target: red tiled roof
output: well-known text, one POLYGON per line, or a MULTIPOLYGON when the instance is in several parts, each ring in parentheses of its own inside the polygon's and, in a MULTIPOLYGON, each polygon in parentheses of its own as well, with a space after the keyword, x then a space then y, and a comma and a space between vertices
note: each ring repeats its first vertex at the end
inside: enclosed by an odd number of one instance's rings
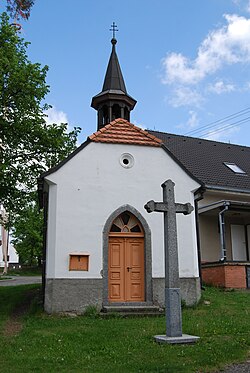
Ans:
POLYGON ((162 140, 150 134, 146 131, 136 126, 124 119, 120 118, 113 121, 90 136, 89 137, 90 140, 95 142, 110 143, 116 143, 136 145, 152 146, 157 147, 161 146, 162 140))

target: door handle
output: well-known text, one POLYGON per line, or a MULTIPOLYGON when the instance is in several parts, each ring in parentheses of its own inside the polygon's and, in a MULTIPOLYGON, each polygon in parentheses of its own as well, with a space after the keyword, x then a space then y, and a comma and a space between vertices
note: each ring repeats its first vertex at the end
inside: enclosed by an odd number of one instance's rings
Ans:
POLYGON ((132 270, 132 267, 131 267, 127 267, 127 271, 129 272, 131 268, 132 270))

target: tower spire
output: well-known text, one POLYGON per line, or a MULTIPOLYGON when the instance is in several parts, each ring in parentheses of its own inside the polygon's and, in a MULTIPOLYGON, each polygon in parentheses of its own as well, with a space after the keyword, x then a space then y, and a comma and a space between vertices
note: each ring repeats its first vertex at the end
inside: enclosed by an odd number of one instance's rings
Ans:
POLYGON ((136 101, 132 97, 128 95, 116 51, 116 47, 117 41, 115 37, 115 34, 118 30, 114 21, 110 29, 113 33, 113 38, 111 39, 112 49, 105 76, 102 91, 98 94, 92 98, 91 107, 97 110, 98 114, 98 130, 115 119, 119 118, 123 118, 130 121, 130 112, 135 107, 136 101))

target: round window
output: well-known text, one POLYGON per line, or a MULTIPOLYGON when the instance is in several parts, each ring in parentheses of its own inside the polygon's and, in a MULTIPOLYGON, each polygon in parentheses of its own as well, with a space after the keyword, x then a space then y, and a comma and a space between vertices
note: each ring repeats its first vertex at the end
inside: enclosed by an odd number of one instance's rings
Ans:
POLYGON ((133 167, 134 163, 134 158, 131 154, 127 153, 125 153, 121 155, 120 160, 120 164, 125 168, 129 168, 133 167))

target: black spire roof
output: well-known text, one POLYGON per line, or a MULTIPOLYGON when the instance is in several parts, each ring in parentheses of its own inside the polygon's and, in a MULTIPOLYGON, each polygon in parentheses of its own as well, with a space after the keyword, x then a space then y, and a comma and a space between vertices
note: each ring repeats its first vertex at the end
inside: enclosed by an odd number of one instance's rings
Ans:
POLYGON ((97 126, 98 130, 107 124, 118 118, 122 118, 130 121, 130 112, 135 106, 136 102, 127 92, 119 62, 118 57, 116 53, 116 45, 117 41, 114 36, 111 41, 112 45, 112 49, 106 72, 102 89, 100 93, 96 95, 92 98, 91 107, 97 110, 98 115, 97 126))
POLYGON ((119 91, 121 91, 126 94, 127 93, 124 80, 123 77, 118 59, 116 52, 115 46, 117 42, 117 41, 114 37, 111 41, 112 45, 112 50, 109 61, 104 81, 103 85, 102 92, 110 91, 115 92, 113 91, 117 91, 117 93, 122 93, 119 91))

